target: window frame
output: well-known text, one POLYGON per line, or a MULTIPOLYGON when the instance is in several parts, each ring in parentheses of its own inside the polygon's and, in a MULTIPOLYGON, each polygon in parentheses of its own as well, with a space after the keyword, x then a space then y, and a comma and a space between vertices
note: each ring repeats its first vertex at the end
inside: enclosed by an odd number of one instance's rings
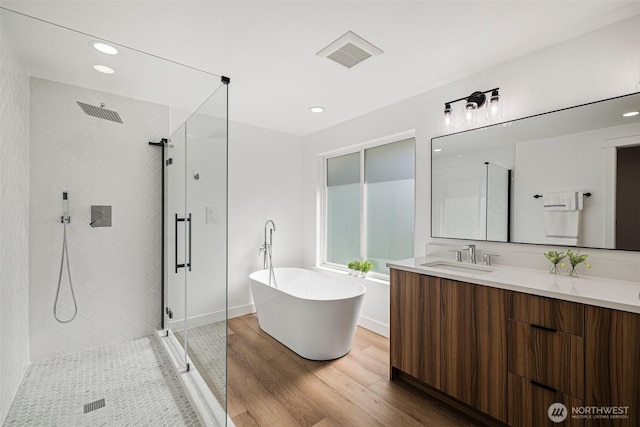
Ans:
MULTIPOLYGON (((348 272, 347 266, 327 261, 327 222, 328 218, 327 187, 327 181, 328 177, 327 164, 328 159, 359 152, 360 172, 360 247, 359 259, 366 259, 367 237, 366 233, 367 227, 367 220, 366 209, 367 197, 365 181, 365 151, 368 149, 390 144, 412 138, 415 140, 415 129, 375 139, 319 154, 320 159, 322 163, 319 192, 321 196, 320 222, 318 228, 317 260, 316 266, 348 272)), ((413 228, 415 234, 416 210, 416 149, 414 153, 414 169, 413 228)), ((389 281, 389 275, 372 271, 366 277, 385 281, 389 281)), ((417 139, 415 143, 417 148, 417 139)))

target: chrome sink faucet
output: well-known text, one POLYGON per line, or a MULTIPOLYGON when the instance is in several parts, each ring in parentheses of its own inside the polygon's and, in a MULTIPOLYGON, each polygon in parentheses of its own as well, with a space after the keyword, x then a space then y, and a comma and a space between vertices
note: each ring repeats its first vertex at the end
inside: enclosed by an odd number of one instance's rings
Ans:
POLYGON ((469 253, 469 263, 474 264, 476 263, 476 245, 474 244, 469 244, 471 245, 466 245, 462 247, 463 252, 464 251, 468 251, 469 253))

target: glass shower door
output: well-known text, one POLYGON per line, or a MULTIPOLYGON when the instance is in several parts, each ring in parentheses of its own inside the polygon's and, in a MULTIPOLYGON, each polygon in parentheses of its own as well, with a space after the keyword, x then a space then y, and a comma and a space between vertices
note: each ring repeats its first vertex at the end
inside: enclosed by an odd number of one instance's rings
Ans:
POLYGON ((197 384, 206 385, 217 405, 205 405, 219 425, 226 425, 226 364, 227 278, 227 85, 222 83, 211 96, 171 137, 165 149, 165 254, 165 284, 165 326, 180 344, 181 373, 198 377, 197 384))
POLYGON ((190 218, 191 232, 190 246, 187 250, 190 267, 186 276, 188 314, 190 321, 186 326, 187 346, 188 354, 221 406, 226 409, 226 354, 227 314, 227 86, 223 84, 188 120, 186 136, 186 214, 190 218))

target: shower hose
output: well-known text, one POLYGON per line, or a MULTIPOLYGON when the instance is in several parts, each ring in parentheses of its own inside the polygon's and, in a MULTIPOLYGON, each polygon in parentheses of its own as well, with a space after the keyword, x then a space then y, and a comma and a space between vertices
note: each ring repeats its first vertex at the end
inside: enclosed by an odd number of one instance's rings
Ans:
POLYGON ((72 283, 68 252, 67 248, 66 225, 67 223, 64 217, 62 221, 63 225, 63 239, 61 261, 59 274, 53 312, 55 319, 60 323, 69 323, 77 316, 78 309, 72 283), (66 267, 69 279, 69 285, 74 306, 74 312, 70 319, 64 320, 58 317, 57 312, 57 308, 59 300, 59 296, 61 287, 62 276, 65 263, 65 257, 66 259, 66 267))

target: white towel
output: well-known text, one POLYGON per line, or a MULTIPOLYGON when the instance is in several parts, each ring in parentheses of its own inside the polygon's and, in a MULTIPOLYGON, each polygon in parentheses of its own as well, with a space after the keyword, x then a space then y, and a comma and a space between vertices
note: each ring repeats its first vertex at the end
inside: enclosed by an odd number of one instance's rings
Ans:
POLYGON ((543 208, 546 210, 558 211, 575 210, 583 210, 583 193, 576 191, 567 191, 565 192, 556 192, 546 193, 543 197, 543 208))
POLYGON ((568 192, 546 193, 543 198, 544 219, 547 243, 576 246, 579 244, 581 220, 581 213, 583 206, 582 200, 584 195, 580 192, 568 192))

